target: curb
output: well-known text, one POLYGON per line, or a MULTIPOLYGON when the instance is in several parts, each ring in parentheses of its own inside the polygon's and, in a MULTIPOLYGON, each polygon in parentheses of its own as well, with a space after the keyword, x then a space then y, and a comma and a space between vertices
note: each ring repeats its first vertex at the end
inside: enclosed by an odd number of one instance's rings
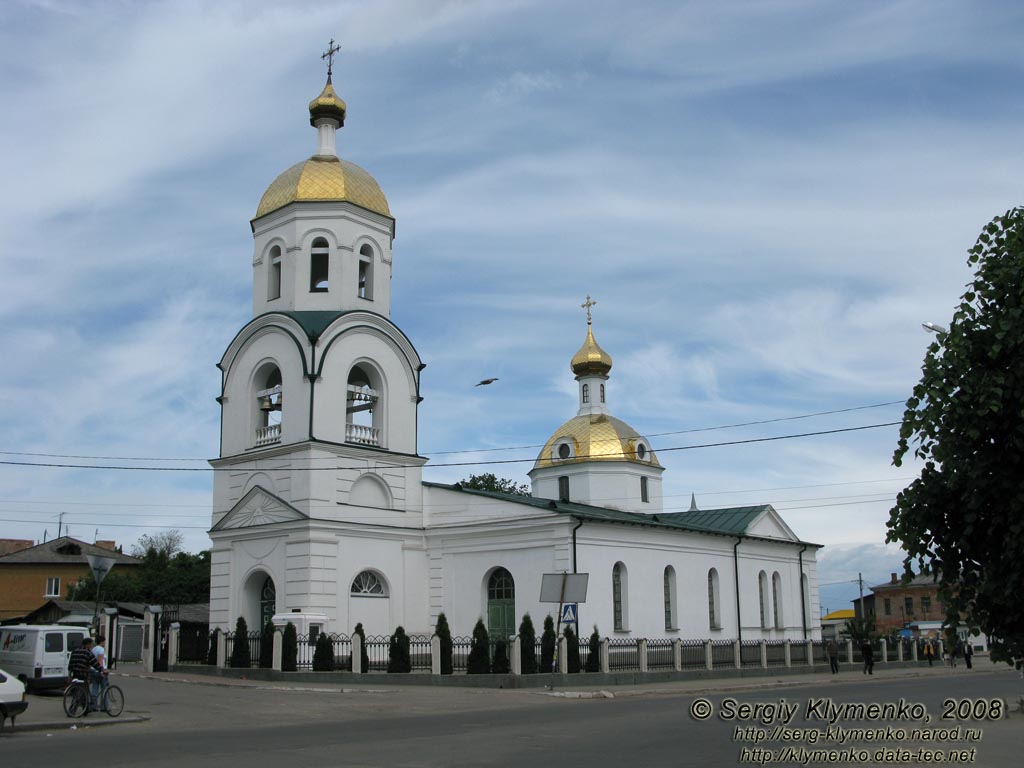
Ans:
POLYGON ((43 731, 82 730, 95 727, 107 727, 127 723, 134 723, 145 722, 151 719, 148 714, 136 714, 131 716, 90 720, 81 718, 70 721, 34 722, 4 727, 4 733, 8 735, 15 735, 20 732, 43 731))

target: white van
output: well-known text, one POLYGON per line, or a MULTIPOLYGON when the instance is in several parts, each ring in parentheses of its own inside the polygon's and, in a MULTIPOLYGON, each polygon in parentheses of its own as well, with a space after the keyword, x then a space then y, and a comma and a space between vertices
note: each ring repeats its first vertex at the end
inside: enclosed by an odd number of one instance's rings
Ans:
POLYGON ((0 667, 15 676, 25 684, 29 691, 61 687, 66 684, 68 661, 71 651, 78 647, 87 633, 86 628, 60 625, 0 625, 0 667))

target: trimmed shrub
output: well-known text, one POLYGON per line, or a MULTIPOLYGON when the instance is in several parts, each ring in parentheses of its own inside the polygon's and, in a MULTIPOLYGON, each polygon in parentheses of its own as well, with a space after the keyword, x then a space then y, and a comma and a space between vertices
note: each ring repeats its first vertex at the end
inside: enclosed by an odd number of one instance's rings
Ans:
POLYGON ((508 674, 512 671, 507 651, 507 643, 503 640, 498 640, 495 645, 494 657, 492 667, 492 672, 496 674, 508 674))
POLYGON ((297 630, 293 623, 288 622, 284 629, 282 641, 282 671, 289 672, 293 672, 297 670, 297 661, 298 649, 297 630))
POLYGON ((586 672, 600 672, 600 660, 601 638, 597 627, 595 623, 593 631, 589 639, 589 653, 585 669, 586 672))
MULTIPOLYGON (((352 636, 358 635, 361 641, 360 645, 361 649, 360 655, 361 659, 361 669, 363 674, 369 672, 369 660, 366 645, 365 631, 361 622, 356 625, 352 636)), ((352 659, 350 655, 348 666, 348 671, 352 671, 352 659)))
POLYGON ((439 613, 435 633, 438 637, 440 642, 440 670, 442 675, 448 675, 453 674, 453 642, 451 632, 446 617, 444 613, 439 613))
POLYGON ((333 643, 327 633, 321 632, 318 636, 316 642, 312 665, 314 671, 332 671, 334 667, 333 643))
POLYGON ((218 643, 220 636, 220 629, 215 629, 210 634, 210 642, 207 657, 207 664, 211 666, 216 666, 218 653, 218 643))
POLYGON ((564 635, 567 645, 567 669, 569 673, 577 673, 581 672, 581 664, 578 638, 571 625, 567 625, 564 631, 564 635))
POLYGON ((527 612, 523 617, 522 621, 519 628, 519 635, 521 647, 520 651, 521 669, 522 674, 537 674, 538 668, 535 646, 536 642, 536 633, 530 616, 527 612))
POLYGON ((261 632, 260 641, 260 652, 258 664, 260 668, 271 668, 273 663, 273 650, 274 626, 269 620, 261 632))
POLYGON ((487 631, 482 619, 478 619, 473 631, 470 652, 467 661, 467 674, 488 674, 491 670, 489 647, 489 639, 487 631))
POLYGON ((553 617, 549 614, 544 621, 544 627, 541 638, 541 649, 540 672, 549 673, 554 671, 554 663, 557 640, 553 617))
POLYGON ((398 626, 391 638, 389 650, 389 660, 387 672, 392 673, 411 673, 410 642, 402 626, 398 626))
POLYGON ((230 666, 234 668, 247 668, 251 667, 251 657, 249 649, 248 634, 248 629, 244 617, 239 617, 236 624, 230 662, 230 666))

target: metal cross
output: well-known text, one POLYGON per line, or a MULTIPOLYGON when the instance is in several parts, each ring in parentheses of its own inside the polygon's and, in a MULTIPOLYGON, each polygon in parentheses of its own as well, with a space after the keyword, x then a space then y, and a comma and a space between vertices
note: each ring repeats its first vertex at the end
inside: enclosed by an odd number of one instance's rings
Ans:
POLYGON ((336 45, 334 40, 331 38, 328 51, 323 54, 320 58, 328 60, 328 79, 330 79, 332 74, 333 60, 334 54, 340 51, 340 46, 336 45))
POLYGON ((587 317, 588 325, 592 324, 591 309, 594 305, 595 307, 597 303, 596 301, 592 301, 589 293, 586 298, 586 303, 579 305, 587 310, 587 317))

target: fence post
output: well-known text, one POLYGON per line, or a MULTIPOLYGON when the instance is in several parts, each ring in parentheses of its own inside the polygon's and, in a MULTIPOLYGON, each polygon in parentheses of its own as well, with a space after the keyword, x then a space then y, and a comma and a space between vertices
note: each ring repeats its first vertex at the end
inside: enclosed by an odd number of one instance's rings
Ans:
POLYGON ((223 668, 227 667, 229 662, 229 656, 227 650, 228 638, 229 632, 221 632, 219 637, 218 654, 218 667, 223 668))
POLYGON ((522 676, 522 641, 518 634, 513 637, 511 645, 511 674, 517 676, 522 676))
POLYGON ((785 665, 788 669, 792 667, 791 644, 791 640, 787 639, 784 646, 784 653, 785 665))
POLYGON ((676 671, 682 671, 682 641, 678 637, 672 640, 673 654, 673 669, 676 671))
POLYGON ((741 642, 738 638, 733 641, 734 662, 734 666, 737 670, 742 668, 742 661, 741 642))
POLYGON ((849 639, 846 642, 846 659, 847 663, 852 664, 853 662, 853 641, 849 639))
MULTIPOLYGON (((431 635, 431 675, 441 675, 441 642, 440 637, 436 634, 431 635)), ((515 667, 513 662, 513 672, 515 667)))
POLYGON ((640 672, 644 673, 648 671, 648 642, 646 638, 637 640, 637 647, 639 662, 640 672))
POLYGON ((606 637, 601 640, 600 653, 600 671, 607 674, 610 670, 609 655, 609 639, 606 637))
POLYGON ((283 636, 281 631, 275 627, 272 637, 272 669, 279 672, 282 671, 283 653, 283 636))
POLYGON ((167 661, 169 667, 178 665, 178 653, 180 630, 180 625, 177 621, 171 624, 168 638, 167 661))
POLYGON ((881 638, 880 641, 881 660, 883 664, 884 663, 888 662, 888 645, 885 638, 881 638))
POLYGON ((903 662, 905 654, 904 643, 902 638, 898 639, 897 654, 897 658, 899 662, 903 662))
POLYGON ((807 662, 808 666, 813 667, 814 665, 814 643, 812 639, 808 639, 806 642, 806 648, 807 662))
POLYGON ((144 611, 144 626, 143 661, 146 672, 153 673, 154 646, 159 640, 155 626, 155 616, 150 610, 148 604, 144 611))
POLYGON ((911 647, 911 660, 915 662, 918 661, 918 644, 915 638, 911 647))
POLYGON ((760 654, 761 666, 763 669, 767 669, 768 665, 766 640, 761 639, 760 644, 760 654))
POLYGON ((705 641, 705 665, 707 670, 712 670, 714 666, 712 641, 710 639, 705 641))
POLYGON ((568 644, 564 634, 558 637, 558 670, 560 674, 568 674, 568 644))
POLYGON ((941 639, 937 640, 938 658, 941 664, 943 657, 944 641, 941 639))
POLYGON ((353 633, 351 637, 352 647, 352 671, 357 674, 362 673, 362 636, 357 633, 353 633))

